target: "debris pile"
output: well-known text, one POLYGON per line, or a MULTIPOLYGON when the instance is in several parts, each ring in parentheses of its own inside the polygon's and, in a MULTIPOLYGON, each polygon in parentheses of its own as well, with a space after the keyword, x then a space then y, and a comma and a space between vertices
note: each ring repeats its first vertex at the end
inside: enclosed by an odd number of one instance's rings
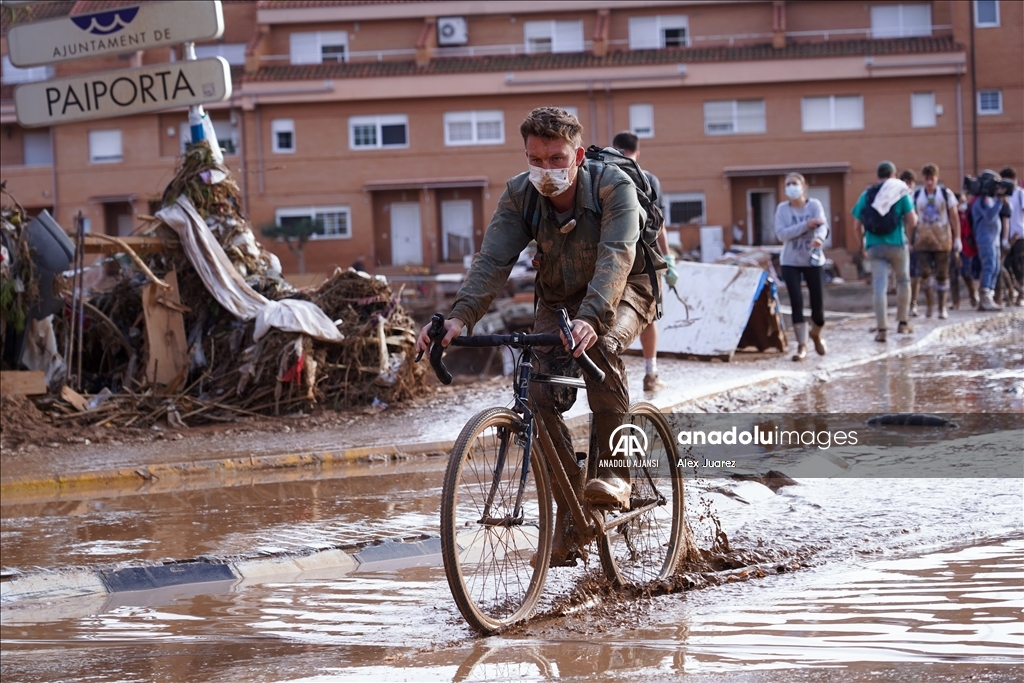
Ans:
MULTIPOLYGON (((171 428, 233 419, 242 416, 296 414, 320 405, 332 409, 403 401, 422 393, 426 386, 426 364, 412 364, 416 328, 386 281, 350 269, 338 270, 315 290, 298 291, 282 278, 278 258, 260 246, 240 208, 240 191, 224 167, 214 162, 206 142, 191 146, 163 197, 164 209, 150 219, 146 233, 161 237, 169 247, 152 254, 135 254, 126 243, 104 265, 108 287, 85 293, 77 336, 81 373, 70 371, 70 386, 50 386, 50 395, 35 401, 58 424, 146 427, 164 419, 171 428), (168 207, 181 206, 206 225, 192 225, 206 258, 187 248, 187 239, 169 218, 168 207), (231 302, 259 307, 259 315, 240 316, 231 302), (211 274, 227 281, 223 290, 210 286, 211 274)), ((73 319, 66 313, 53 322, 56 338, 65 339, 73 319)), ((23 307, 9 307, 4 298, 5 325, 23 307)), ((4 209, 4 230, 14 210, 4 209)), ((73 283, 64 296, 71 302, 73 283)), ((77 349, 64 349, 69 358, 77 349)))

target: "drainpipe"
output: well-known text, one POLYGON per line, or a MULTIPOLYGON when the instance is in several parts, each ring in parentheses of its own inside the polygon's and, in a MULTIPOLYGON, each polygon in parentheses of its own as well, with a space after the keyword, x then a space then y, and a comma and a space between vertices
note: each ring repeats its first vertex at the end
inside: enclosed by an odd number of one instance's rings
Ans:
POLYGON ((262 126, 262 121, 261 110, 257 102, 255 106, 256 128, 256 142, 257 164, 258 191, 261 196, 265 194, 264 169, 262 126))
POLYGON ((597 112, 596 101, 594 93, 594 85, 591 81, 588 87, 589 109, 590 117, 589 126, 591 137, 591 144, 598 144, 596 133, 596 124, 597 112))
POLYGON ((607 116, 607 133, 606 144, 611 144, 611 141, 615 134, 614 128, 613 111, 612 99, 610 87, 610 80, 606 80, 605 83, 606 108, 607 116))
POLYGON ((962 90, 962 77, 958 73, 956 83, 957 126, 958 157, 959 167, 959 176, 961 180, 965 175, 965 161, 964 140, 963 117, 962 90))
POLYGON ((245 128, 245 111, 241 108, 231 110, 239 115, 239 147, 238 152, 240 156, 240 170, 242 177, 242 187, 243 211, 246 218, 251 218, 249 208, 249 188, 248 184, 247 155, 245 128))
POLYGON ((59 221, 58 192, 58 176, 57 171, 56 148, 55 136, 57 130, 55 126, 50 126, 51 174, 52 184, 52 195, 53 213, 55 220, 59 221))
POLYGON ((975 26, 974 9, 972 5, 968 5, 970 24, 970 50, 971 72, 972 110, 972 122, 973 172, 976 177, 978 173, 978 139, 977 106, 976 66, 975 53, 975 26))

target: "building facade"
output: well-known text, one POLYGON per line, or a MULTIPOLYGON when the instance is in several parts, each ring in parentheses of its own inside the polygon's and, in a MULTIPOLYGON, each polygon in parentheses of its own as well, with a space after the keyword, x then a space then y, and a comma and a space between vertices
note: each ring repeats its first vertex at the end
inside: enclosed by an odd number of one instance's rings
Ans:
MULTIPOLYGON (((1024 172, 1024 5, 1008 0, 906 2, 586 0, 565 4, 537 0, 353 2, 265 0, 224 3, 226 31, 221 41, 196 46, 198 56, 220 54, 231 63, 235 89, 229 102, 209 107, 232 173, 243 191, 244 210, 255 226, 317 217, 326 231, 305 248, 307 269, 326 273, 361 256, 379 273, 461 273, 476 249, 508 178, 526 169, 519 124, 529 110, 542 105, 564 106, 581 118, 587 144, 607 145, 616 131, 631 130, 640 137, 642 165, 661 179, 671 239, 687 249, 700 243, 702 226, 720 226, 723 244, 774 244, 773 219, 785 172, 800 171, 832 217, 831 246, 851 250, 859 248, 849 212, 882 158, 902 169, 937 163, 948 186, 959 187, 962 174, 1011 165, 1024 172)), ((5 56, 0 111, 3 139, 0 167, 8 188, 27 208, 48 208, 67 227, 80 210, 94 230, 126 235, 155 209, 189 135, 184 110, 66 125, 47 130, 20 128, 11 97, 16 82, 182 59, 182 48, 163 48, 117 57, 60 63, 51 68, 15 69, 5 56)), ((4 36, 11 22, 90 12, 133 3, 81 0, 30 5, 18 15, 4 17, 4 36)), ((284 245, 267 244, 292 272, 296 261, 284 245)))

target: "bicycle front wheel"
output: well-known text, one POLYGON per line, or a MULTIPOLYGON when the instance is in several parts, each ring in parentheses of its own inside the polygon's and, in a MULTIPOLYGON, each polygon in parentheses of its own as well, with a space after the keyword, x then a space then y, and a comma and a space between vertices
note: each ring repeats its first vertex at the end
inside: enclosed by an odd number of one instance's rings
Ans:
POLYGON ((677 467, 678 451, 666 419, 656 407, 648 403, 636 403, 631 406, 628 422, 638 428, 633 431, 639 443, 647 445, 643 457, 638 457, 630 468, 631 488, 630 512, 605 514, 605 523, 609 530, 599 540, 600 557, 606 576, 616 585, 639 585, 669 577, 676 568, 685 534, 683 480, 677 467))
POLYGON ((492 408, 477 414, 464 428, 451 453, 444 480, 441 511, 441 545, 446 577, 459 610, 470 625, 481 633, 490 634, 530 616, 540 597, 547 571, 552 539, 551 503, 546 466, 539 452, 533 452, 523 481, 525 449, 531 438, 518 414, 503 408, 492 408))

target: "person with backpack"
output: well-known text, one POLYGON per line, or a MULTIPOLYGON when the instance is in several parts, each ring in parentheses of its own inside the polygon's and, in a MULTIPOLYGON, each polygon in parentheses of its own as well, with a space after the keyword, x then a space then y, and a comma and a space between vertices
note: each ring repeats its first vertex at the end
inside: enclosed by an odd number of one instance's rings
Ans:
MULTIPOLYGON (((979 310, 988 311, 1002 310, 1002 306, 995 302, 994 298, 996 281, 1001 270, 1000 247, 1002 228, 1001 213, 1008 199, 987 195, 979 195, 971 202, 970 215, 972 231, 976 243, 981 264, 981 282, 979 310)), ((979 180, 988 179, 990 183, 1000 178, 994 171, 986 170, 979 176, 979 180)))
POLYGON ((918 266, 919 280, 924 282, 926 303, 926 317, 931 317, 937 296, 938 318, 946 320, 949 288, 948 279, 951 253, 959 253, 962 249, 958 203, 953 192, 938 182, 939 170, 936 164, 927 164, 922 168, 923 185, 913 192, 914 204, 919 220, 914 233, 913 254, 918 266), (935 285, 930 281, 934 275, 935 285))
POLYGON ((800 361, 806 360, 808 336, 813 341, 817 354, 824 355, 828 349, 821 335, 824 323, 823 284, 824 256, 822 250, 829 228, 823 207, 819 200, 806 197, 806 181, 800 173, 792 172, 785 177, 785 193, 788 199, 777 206, 775 217, 775 234, 784 242, 780 260, 782 273, 789 295, 792 311, 791 315, 798 344, 793 360, 800 361), (812 327, 809 333, 804 317, 801 280, 807 283, 811 309, 812 327))
MULTIPOLYGON (((440 344, 446 346, 465 329, 472 330, 504 285, 521 252, 533 239, 538 244, 534 333, 559 333, 557 309, 564 306, 570 314, 575 357, 585 352, 607 376, 604 384, 584 376, 600 458, 609 459, 611 433, 621 425, 629 404, 626 370, 620 355, 656 317, 656 284, 667 263, 640 238, 646 222, 636 181, 616 164, 588 158, 582 142, 582 126, 576 117, 560 108, 542 107, 530 112, 520 126, 528 169, 509 180, 487 228, 480 249, 457 294, 440 344)), ((565 467, 576 487, 582 487, 585 470, 576 463, 570 435, 561 416, 575 401, 575 388, 538 383, 530 388, 538 407, 537 414, 556 442, 565 467)), ((628 508, 631 487, 628 467, 601 468, 583 490, 583 498, 593 505, 628 508)), ((568 521, 566 502, 556 488, 554 493, 558 505, 552 567, 574 562, 571 542, 563 537, 568 521)), ((564 375, 572 364, 567 340, 564 346, 538 350, 536 372, 564 375)), ((417 337, 416 351, 428 350, 428 324, 417 337)))
MULTIPOLYGON (((666 386, 658 377, 657 364, 658 330, 657 322, 654 321, 641 332, 640 338, 645 367, 645 374, 643 380, 643 391, 653 392, 666 386)), ((667 265, 664 282, 671 288, 675 287, 678 277, 675 266, 675 257, 670 251, 662 220, 658 232, 658 245, 667 265)), ((638 162, 639 154, 639 138, 630 131, 622 131, 613 138, 612 147, 624 156, 638 162)), ((645 169, 643 172, 651 186, 655 201, 661 201, 661 188, 659 178, 645 169)))
POLYGON ((1013 167, 1006 167, 1000 171, 1001 178, 1014 182, 1014 190, 1009 196, 1008 201, 1010 212, 1007 229, 1007 239, 1009 246, 1009 250, 1003 264, 1010 272, 1014 280, 1013 285, 1016 290, 1016 306, 1024 308, 1024 189, 1021 188, 1016 171, 1013 167))
POLYGON ((959 279, 962 278, 968 293, 971 308, 977 308, 979 300, 975 281, 980 278, 980 262, 978 261, 976 247, 971 230, 969 216, 970 212, 967 197, 963 194, 958 194, 958 215, 960 222, 960 231, 962 250, 958 255, 955 251, 951 256, 951 261, 949 278, 953 310, 959 310, 960 303, 959 279))
POLYGON ((894 177, 897 168, 891 161, 882 161, 877 168, 878 183, 870 186, 861 194, 852 211, 856 228, 863 237, 863 249, 871 263, 874 311, 876 319, 876 342, 887 341, 887 291, 888 269, 892 269, 896 276, 898 334, 908 334, 914 332, 909 323, 910 291, 909 258, 907 231, 913 230, 917 223, 917 216, 909 197, 910 191, 903 181, 894 177))

